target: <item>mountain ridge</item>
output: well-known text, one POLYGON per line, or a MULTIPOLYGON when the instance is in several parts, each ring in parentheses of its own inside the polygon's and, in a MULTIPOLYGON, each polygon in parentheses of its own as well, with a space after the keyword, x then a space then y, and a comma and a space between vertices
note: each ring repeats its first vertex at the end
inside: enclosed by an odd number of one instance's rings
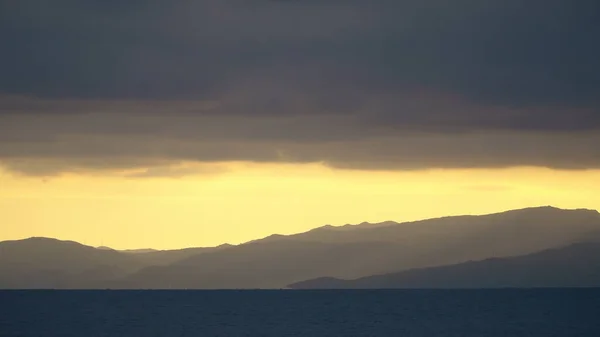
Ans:
POLYGON ((33 287, 81 288, 85 287, 150 289, 177 288, 215 289, 222 288, 281 288, 299 281, 325 276, 347 279, 351 279, 412 269, 448 265, 494 257, 520 256, 548 249, 600 238, 600 214, 595 210, 583 209, 565 210, 554 207, 542 206, 481 215, 452 216, 399 223, 390 221, 374 224, 364 222, 356 225, 333 226, 325 225, 305 232, 289 235, 276 234, 240 244, 158 251, 123 251, 87 246, 77 242, 35 237, 27 239, 0 242, 0 288, 20 286, 33 287))
POLYGON ((322 277, 290 284, 287 288, 294 289, 383 289, 406 288, 514 288, 533 287, 537 288, 546 287, 600 287, 600 241, 573 244, 565 247, 554 248, 522 256, 502 258, 490 258, 478 261, 469 261, 457 264, 407 270, 395 273, 368 276, 352 280, 345 280, 329 277, 322 277))
MULTIPOLYGON (((240 243, 240 245, 265 240, 280 238, 292 237, 318 231, 324 229, 336 230, 349 229, 372 229, 378 227, 385 227, 390 226, 421 223, 433 220, 456 219, 498 215, 525 212, 535 210, 550 210, 568 212, 584 212, 600 216, 600 212, 596 209, 582 208, 561 208, 549 205, 543 206, 534 206, 516 209, 513 209, 481 214, 474 214, 452 215, 398 222, 391 220, 387 220, 380 222, 371 222, 365 221, 355 224, 334 225, 328 224, 310 229, 303 232, 288 234, 284 234, 274 233, 264 237, 255 239, 240 243)), ((179 251, 189 249, 201 249, 236 246, 228 243, 224 243, 213 246, 204 246, 200 247, 196 246, 166 249, 141 248, 116 249, 106 246, 90 246, 71 240, 63 240, 58 238, 37 236, 32 236, 27 238, 17 239, 11 239, 0 241, 0 243, 9 242, 22 241, 32 239, 44 239, 75 243, 99 249, 112 250, 122 252, 130 252, 134 253, 139 252, 143 253, 158 252, 179 251)))

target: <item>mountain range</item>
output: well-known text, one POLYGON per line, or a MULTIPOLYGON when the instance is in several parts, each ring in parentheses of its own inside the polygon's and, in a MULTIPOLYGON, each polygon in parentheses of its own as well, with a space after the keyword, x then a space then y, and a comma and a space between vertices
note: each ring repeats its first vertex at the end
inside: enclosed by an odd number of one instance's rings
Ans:
POLYGON ((104 247, 90 247, 75 242, 44 238, 0 242, 0 288, 74 288, 156 289, 351 288, 407 288, 485 287, 600 286, 600 215, 597 211, 584 209, 566 210, 547 206, 522 209, 480 216, 456 216, 401 223, 391 221, 374 224, 366 223, 336 227, 328 225, 295 235, 275 235, 237 245, 162 251, 149 249, 120 251, 104 247))
POLYGON ((544 251, 523 256, 503 258, 494 258, 445 266, 415 269, 389 274, 370 276, 352 280, 345 280, 334 278, 319 278, 292 284, 288 287, 295 289, 382 289, 405 288, 495 288, 592 287, 600 287, 600 242, 574 244, 566 247, 550 249, 544 251))

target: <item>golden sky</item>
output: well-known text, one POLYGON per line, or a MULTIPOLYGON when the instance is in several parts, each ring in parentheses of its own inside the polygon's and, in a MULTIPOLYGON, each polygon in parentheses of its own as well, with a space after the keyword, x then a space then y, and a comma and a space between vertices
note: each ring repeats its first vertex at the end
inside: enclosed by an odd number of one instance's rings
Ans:
POLYGON ((42 236, 73 240, 93 246, 104 245, 119 249, 150 247, 162 249, 196 246, 212 246, 227 242, 235 244, 276 233, 287 234, 299 232, 327 224, 338 225, 391 220, 402 221, 461 214, 481 214, 532 206, 551 205, 563 208, 585 208, 600 209, 600 170, 565 171, 537 168, 421 170, 393 172, 332 169, 318 164, 273 164, 217 163, 204 165, 203 174, 179 177, 125 177, 121 174, 66 174, 50 178, 19 175, 0 170, 0 240, 42 236))
POLYGON ((600 208, 600 49, 597 42, 600 30, 593 3, 588 1, 553 1, 541 11, 536 1, 521 1, 517 7, 502 1, 458 1, 442 8, 423 4, 423 0, 383 1, 261 1, 251 6, 241 1, 163 1, 159 6, 129 1, 45 1, 3 1, 0 22, 4 39, 0 62, 0 240, 45 236, 119 248, 172 248, 238 243, 277 233, 290 234, 329 224, 411 220, 459 214, 480 214, 548 204, 563 208, 600 208))

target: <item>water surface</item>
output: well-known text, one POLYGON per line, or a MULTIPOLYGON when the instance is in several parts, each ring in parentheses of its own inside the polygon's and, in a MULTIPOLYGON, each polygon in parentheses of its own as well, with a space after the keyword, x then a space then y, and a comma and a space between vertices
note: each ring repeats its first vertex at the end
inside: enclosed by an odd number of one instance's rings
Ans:
POLYGON ((551 336, 572 337, 583 336, 600 337, 600 289, 545 289, 541 290, 389 290, 253 291, 0 291, 0 337, 41 337, 78 337, 109 336, 114 337, 185 336, 308 336, 347 336, 500 337, 551 336))

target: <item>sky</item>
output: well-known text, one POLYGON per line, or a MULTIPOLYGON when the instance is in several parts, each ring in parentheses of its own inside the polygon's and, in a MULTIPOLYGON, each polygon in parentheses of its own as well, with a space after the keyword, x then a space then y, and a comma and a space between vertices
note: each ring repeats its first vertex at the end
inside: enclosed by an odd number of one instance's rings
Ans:
POLYGON ((119 248, 173 248, 243 242, 276 233, 294 233, 329 224, 412 220, 458 214, 481 214, 537 205, 600 209, 600 48, 600 3, 596 0, 452 0, 176 0, 118 0, 0 0, 0 135, 0 240, 45 236, 119 248))

